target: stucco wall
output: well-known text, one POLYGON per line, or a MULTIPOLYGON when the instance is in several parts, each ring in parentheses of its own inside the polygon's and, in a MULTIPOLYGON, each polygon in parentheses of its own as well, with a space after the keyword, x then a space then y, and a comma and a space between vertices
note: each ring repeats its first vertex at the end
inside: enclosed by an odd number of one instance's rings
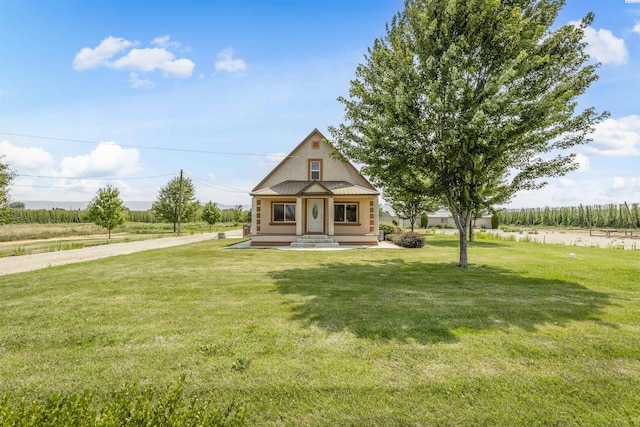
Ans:
POLYGON ((322 135, 318 133, 314 133, 301 144, 294 153, 294 157, 287 158, 264 183, 260 187, 269 187, 288 180, 309 180, 309 159, 322 159, 322 167, 321 180, 332 181, 346 181, 366 187, 370 189, 370 184, 351 166, 347 163, 331 157, 332 149, 329 144, 322 142, 322 135), (318 148, 313 148, 315 141, 317 144, 318 148))
MULTIPOLYGON (((367 234, 378 235, 378 208, 377 197, 363 196, 350 196, 334 197, 334 203, 354 203, 358 204, 358 222, 354 224, 349 223, 333 222, 334 233, 329 232, 331 228, 329 222, 333 217, 333 212, 329 213, 330 205, 329 198, 314 196, 309 198, 317 199, 321 198, 325 199, 324 226, 324 234, 335 235, 363 235, 367 234)), ((274 234, 291 235, 296 235, 296 225, 292 223, 280 224, 274 224, 272 220, 273 210, 273 203, 296 203, 296 197, 286 197, 264 198, 254 198, 252 209, 252 235, 274 234)), ((296 219, 301 222, 301 234, 306 234, 306 202, 307 198, 302 198, 302 207, 296 219)))

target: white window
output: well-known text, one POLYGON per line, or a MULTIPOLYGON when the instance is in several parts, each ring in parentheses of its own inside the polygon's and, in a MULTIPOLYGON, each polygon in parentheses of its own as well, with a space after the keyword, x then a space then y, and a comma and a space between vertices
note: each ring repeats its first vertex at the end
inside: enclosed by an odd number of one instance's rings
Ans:
POLYGON ((357 223, 358 215, 358 204, 352 203, 336 203, 334 206, 334 222, 353 223, 357 223))
POLYGON ((296 203, 273 203, 273 222, 295 222, 296 203))
POLYGON ((321 178, 321 161, 317 160, 311 160, 309 163, 310 176, 310 180, 320 180, 321 178))

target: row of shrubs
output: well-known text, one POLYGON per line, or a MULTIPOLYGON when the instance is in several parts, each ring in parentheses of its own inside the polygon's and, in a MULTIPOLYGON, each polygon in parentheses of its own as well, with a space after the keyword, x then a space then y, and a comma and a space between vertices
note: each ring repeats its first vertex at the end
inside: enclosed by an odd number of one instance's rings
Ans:
POLYGON ((405 231, 391 223, 381 223, 379 226, 380 231, 384 233, 385 240, 388 240, 399 246, 407 248, 421 248, 425 246, 425 237, 418 233, 410 231, 405 231))
POLYGON ((70 395, 59 393, 51 395, 42 400, 15 399, 6 394, 0 401, 0 425, 5 426, 158 426, 240 426, 245 424, 245 412, 243 408, 233 404, 223 410, 212 407, 208 399, 188 398, 184 394, 181 380, 177 385, 170 386, 163 390, 148 388, 143 389, 135 385, 130 385, 102 399, 98 399, 89 391, 70 395))

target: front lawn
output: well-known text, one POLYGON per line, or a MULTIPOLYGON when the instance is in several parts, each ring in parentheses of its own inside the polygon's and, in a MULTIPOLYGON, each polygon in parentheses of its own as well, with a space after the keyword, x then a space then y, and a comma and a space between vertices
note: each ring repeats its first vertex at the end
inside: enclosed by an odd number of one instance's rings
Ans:
POLYGON ((184 391, 195 397, 209 396, 213 407, 244 406, 248 425, 640 425, 640 261, 637 252, 484 240, 470 244, 470 269, 458 270, 456 237, 430 236, 423 250, 282 251, 271 249, 223 249, 229 241, 218 240, 0 277, 0 394, 9 393, 12 399, 41 398, 54 392, 71 393, 89 390, 102 397, 131 383, 162 389, 184 377, 184 391))

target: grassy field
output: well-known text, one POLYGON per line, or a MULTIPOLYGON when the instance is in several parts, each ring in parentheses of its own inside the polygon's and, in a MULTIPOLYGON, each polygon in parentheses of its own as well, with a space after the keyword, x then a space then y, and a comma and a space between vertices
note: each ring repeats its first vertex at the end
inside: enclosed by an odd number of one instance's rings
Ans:
MULTIPOLYGON (((10 224, 0 225, 0 256, 15 256, 35 253, 50 252, 73 249, 106 244, 144 240, 178 235, 173 230, 173 224, 161 223, 127 223, 116 228, 109 239, 105 229, 94 224, 81 223, 77 224, 62 223, 60 224, 10 224)), ((226 231, 240 227, 229 224, 217 224, 211 227, 205 223, 185 223, 181 228, 181 235, 208 232, 226 231)))
POLYGON ((233 403, 243 405, 250 425, 640 425, 640 260, 636 252, 485 240, 470 244, 470 269, 458 270, 456 237, 430 236, 424 249, 407 250, 291 251, 222 248, 229 241, 213 241, 0 277, 0 394, 9 392, 14 399, 42 397, 54 392, 72 393, 88 389, 100 397, 131 383, 162 388, 185 376, 185 392, 198 397, 213 393, 212 404, 223 409, 233 403))

